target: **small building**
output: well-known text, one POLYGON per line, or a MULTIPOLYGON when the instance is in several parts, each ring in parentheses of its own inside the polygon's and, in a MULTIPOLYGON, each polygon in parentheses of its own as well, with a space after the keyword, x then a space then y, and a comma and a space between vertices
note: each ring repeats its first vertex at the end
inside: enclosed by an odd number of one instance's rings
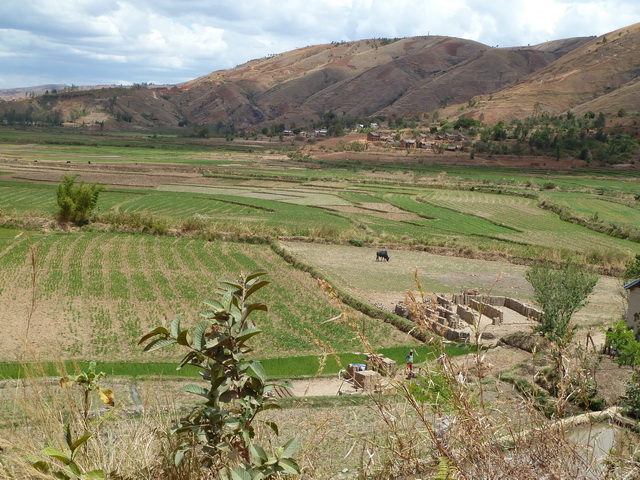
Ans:
POLYGON ((320 129, 322 130, 315 130, 314 133, 316 137, 326 137, 328 133, 328 130, 324 129, 320 129))
POLYGON ((639 332, 640 322, 640 279, 637 279, 625 285, 624 288, 628 293, 628 304, 626 318, 627 326, 632 329, 637 333, 639 332))
POLYGON ((292 130, 284 130, 283 133, 284 136, 294 136, 294 134, 292 130))
POLYGON ((412 139, 402 139, 400 143, 401 147, 406 148, 415 148, 416 146, 416 140, 412 139))
POLYGON ((382 140, 382 138, 380 134, 376 132, 368 132, 367 135, 367 141, 373 141, 373 142, 382 140))

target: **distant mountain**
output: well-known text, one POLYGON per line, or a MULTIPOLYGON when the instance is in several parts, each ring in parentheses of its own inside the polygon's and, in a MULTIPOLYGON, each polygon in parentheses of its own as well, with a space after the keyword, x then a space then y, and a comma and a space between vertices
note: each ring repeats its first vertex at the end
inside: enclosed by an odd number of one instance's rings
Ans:
POLYGON ((590 111, 614 114, 623 109, 631 113, 640 111, 640 22, 582 43, 562 57, 546 66, 510 85, 494 92, 491 96, 485 95, 474 98, 476 102, 473 108, 468 109, 466 114, 476 117, 483 115, 484 121, 491 122, 501 119, 518 118, 532 115, 535 110, 559 113, 571 110, 578 115, 590 111))
POLYGON ((233 118, 236 123, 260 123, 265 121, 306 123, 329 111, 357 116, 390 115, 410 115, 430 112, 448 105, 466 102, 472 97, 497 91, 554 62, 573 49, 587 42, 589 38, 569 39, 529 48, 496 49, 473 41, 447 37, 430 36, 388 40, 370 40, 314 46, 296 50, 265 59, 255 60, 231 70, 215 72, 182 85, 187 103, 184 107, 188 117, 199 123, 208 123, 233 118))
POLYGON ((33 95, 41 95, 53 91, 62 90, 68 87, 64 84, 46 84, 48 85, 43 85, 28 87, 24 87, 8 89, 0 89, 0 100, 15 100, 27 98, 33 95))
POLYGON ((591 110, 614 113, 623 108, 634 112, 640 109, 640 96, 638 91, 640 23, 602 36, 564 39, 526 47, 494 48, 469 40, 439 36, 426 36, 396 39, 373 39, 311 46, 251 61, 229 70, 217 71, 177 86, 149 88, 145 86, 66 90, 51 94, 56 86, 46 86, 50 94, 21 101, 0 102, 0 112, 36 112, 59 111, 65 121, 106 126, 110 128, 165 127, 188 123, 233 125, 238 128, 267 126, 276 123, 308 125, 327 112, 360 117, 373 116, 429 115, 438 110, 440 117, 471 116, 489 122, 525 117, 537 112, 563 113, 569 109, 578 114, 591 110))

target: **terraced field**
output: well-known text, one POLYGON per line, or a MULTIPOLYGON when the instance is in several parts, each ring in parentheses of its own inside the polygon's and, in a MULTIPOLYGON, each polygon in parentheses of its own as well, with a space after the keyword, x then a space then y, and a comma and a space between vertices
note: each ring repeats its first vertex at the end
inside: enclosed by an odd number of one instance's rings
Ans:
POLYGON ((597 249, 618 252, 623 256, 630 255, 638 249, 637 243, 611 237, 559 219, 558 215, 537 207, 536 200, 517 196, 465 191, 443 190, 434 191, 425 194, 421 197, 435 206, 445 207, 469 215, 476 215, 512 228, 512 231, 500 234, 505 239, 563 250, 571 252, 575 255, 597 249))
POLYGON ((613 224, 635 228, 640 227, 640 206, 636 202, 632 203, 628 201, 623 203, 614 197, 612 198, 600 195, 566 192, 546 192, 544 195, 549 197, 552 202, 563 206, 580 216, 587 218, 592 218, 605 221, 613 224))
MULTIPOLYGON (((339 351, 360 350, 350 326, 326 321, 338 313, 313 279, 289 266, 267 246, 140 235, 101 233, 64 234, 5 235, 0 236, 0 302, 4 307, 0 313, 0 320, 7 333, 0 338, 1 360, 13 360, 21 351, 29 323, 29 339, 36 339, 41 354, 53 358, 117 358, 124 360, 141 357, 136 343, 144 331, 181 312, 195 324, 204 299, 211 294, 217 279, 222 276, 235 277, 239 273, 265 267, 270 273, 273 283, 263 294, 271 312, 259 318, 259 325, 264 330, 263 343, 256 345, 256 355, 265 357, 315 353, 321 351, 315 342, 319 339, 339 351), (32 288, 29 249, 30 244, 37 254, 35 311, 28 323, 32 288)), ((403 336, 387 325, 364 319, 372 341, 379 346, 390 346, 402 341, 403 336)))
MULTIPOLYGON (((11 360, 21 349, 29 322, 29 337, 46 346, 47 356, 138 359, 137 338, 152 325, 183 311, 193 320, 220 275, 231 276, 260 267, 270 270, 275 283, 264 295, 272 310, 259 321, 266 334, 255 355, 267 357, 318 352, 317 340, 343 352, 358 349, 350 327, 324 322, 337 313, 310 277, 289 266, 267 246, 199 240, 224 234, 246 239, 261 236, 286 240, 302 237, 346 251, 321 248, 309 257, 318 270, 330 265, 337 284, 372 302, 390 295, 397 299, 411 285, 414 250, 439 249, 453 256, 519 258, 522 263, 539 258, 560 260, 571 257, 586 263, 617 268, 640 250, 638 244, 562 220, 557 214, 539 207, 539 199, 547 198, 577 215, 634 229, 640 222, 640 210, 634 200, 640 193, 640 180, 631 173, 601 172, 571 175, 507 170, 429 166, 420 162, 318 160, 238 146, 239 152, 217 151, 177 138, 134 139, 108 139, 98 148, 79 138, 79 145, 0 145, 0 215, 7 223, 40 216, 52 220, 55 210, 55 190, 61 176, 79 173, 82 180, 108 185, 99 198, 98 213, 105 223, 70 232, 24 232, 0 229, 0 302, 5 306, 0 313, 8 332, 0 340, 0 356, 11 360), (108 233, 116 216, 145 216, 165 223, 171 236, 108 233), (402 258, 401 270, 376 265, 371 255, 378 247, 394 251, 393 261, 402 258), (37 254, 34 310, 30 318, 32 292, 29 244, 37 254), (184 223, 193 219, 198 231, 188 230, 184 223)), ((431 274, 441 263, 452 271, 426 276, 429 289, 450 293, 476 283, 464 273, 486 267, 463 258, 464 265, 451 265, 439 257, 424 262, 431 274)), ((407 338, 386 325, 364 319, 375 346, 403 345, 407 338)), ((481 288, 490 289, 501 268, 484 278, 481 288)))

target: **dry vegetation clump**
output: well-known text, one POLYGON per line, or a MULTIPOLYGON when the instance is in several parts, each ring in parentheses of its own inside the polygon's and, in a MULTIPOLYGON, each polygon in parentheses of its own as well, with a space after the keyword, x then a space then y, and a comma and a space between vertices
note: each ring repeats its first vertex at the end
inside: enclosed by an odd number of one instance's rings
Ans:
MULTIPOLYGON (((33 479, 68 478, 88 479, 111 478, 126 479, 189 478, 178 475, 172 475, 175 470, 163 452, 170 450, 172 438, 167 433, 174 413, 170 404, 159 407, 154 397, 150 396, 135 411, 121 407, 119 398, 115 397, 115 407, 108 407, 97 400, 97 395, 90 392, 89 403, 85 405, 85 394, 87 390, 78 383, 65 388, 60 381, 42 376, 44 372, 38 370, 38 363, 31 363, 29 367, 25 366, 27 377, 16 386, 13 396, 13 406, 9 422, 5 423, 0 431, 0 478, 33 479)), ((68 377, 64 371, 61 378, 68 377)))

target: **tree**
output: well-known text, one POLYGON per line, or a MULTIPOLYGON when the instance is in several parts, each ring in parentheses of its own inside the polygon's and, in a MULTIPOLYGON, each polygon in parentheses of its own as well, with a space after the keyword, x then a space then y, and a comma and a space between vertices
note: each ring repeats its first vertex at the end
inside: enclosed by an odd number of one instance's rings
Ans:
POLYGON ((567 261, 556 267, 548 262, 538 262, 533 264, 526 274, 526 278, 531 284, 534 290, 534 298, 543 310, 542 318, 536 330, 549 339, 557 342, 571 338, 574 327, 571 323, 572 315, 580 308, 586 304, 586 299, 593 290, 598 280, 597 275, 586 272, 573 262, 567 261))
POLYGON ((635 338, 635 333, 629 328, 624 320, 619 320, 608 329, 606 333, 606 345, 611 349, 609 353, 615 354, 615 362, 619 364, 632 367, 632 372, 631 379, 627 383, 625 395, 622 397, 621 402, 625 409, 626 414, 636 419, 640 418, 640 344, 635 338))
POLYGON ((57 188, 57 216, 59 220, 66 222, 70 221, 79 224, 83 224, 88 222, 91 214, 96 207, 99 194, 104 187, 96 183, 86 184, 83 182, 76 184, 76 179, 80 176, 78 174, 70 176, 63 176, 57 188))
POLYGON ((626 264, 626 268, 625 272, 623 276, 623 280, 625 284, 640 278, 640 254, 637 254, 633 259, 629 260, 626 264))
MULTIPOLYGON (((300 474, 299 467, 292 457, 297 447, 297 442, 294 438, 271 454, 254 442, 256 417, 263 411, 279 407, 267 393, 277 384, 269 383, 261 363, 247 358, 251 350, 247 342, 261 332, 249 317, 254 312, 268 310, 262 302, 249 303, 249 297, 271 282, 263 279, 267 272, 258 270, 237 281, 220 279, 215 299, 204 302, 210 310, 201 314, 202 319, 192 331, 181 328, 181 316, 176 317, 169 328, 157 327, 141 339, 139 343, 146 343, 146 352, 176 344, 188 350, 177 368, 189 365, 198 368, 202 377, 208 384, 208 388, 193 384, 184 386, 184 390, 204 398, 206 403, 194 407, 188 415, 180 420, 173 431, 183 439, 175 455, 175 464, 179 465, 186 454, 198 455, 201 464, 217 474, 215 478, 258 480, 281 478, 281 474, 300 474)), ((277 425, 272 422, 264 422, 277 434, 277 425)))

